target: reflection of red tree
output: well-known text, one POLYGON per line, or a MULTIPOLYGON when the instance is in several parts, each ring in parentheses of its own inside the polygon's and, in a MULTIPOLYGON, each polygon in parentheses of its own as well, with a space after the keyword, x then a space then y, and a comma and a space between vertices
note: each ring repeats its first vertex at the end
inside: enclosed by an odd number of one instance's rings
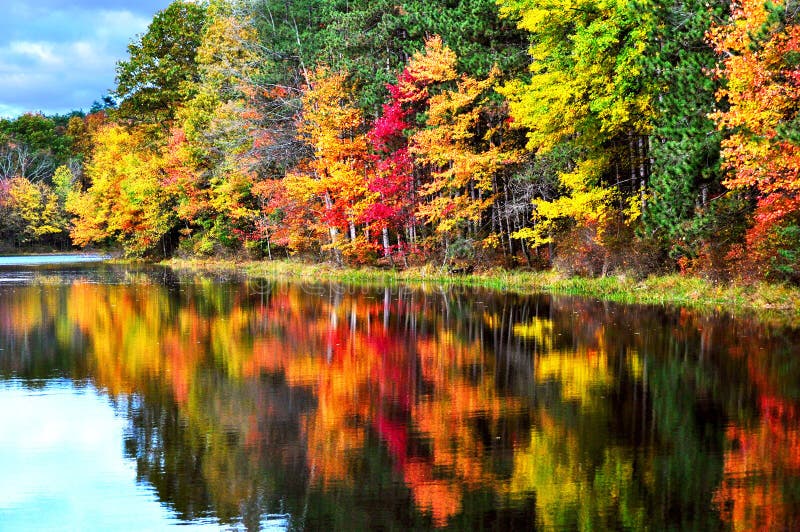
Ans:
POLYGON ((370 378, 378 387, 380 404, 374 420, 374 425, 394 460, 394 466, 401 471, 406 467, 409 440, 408 423, 414 392, 412 373, 413 361, 409 361, 409 354, 407 348, 401 341, 398 335, 391 336, 385 329, 379 329, 367 338, 366 342, 371 352, 380 357, 380 363, 376 365, 370 378))
POLYGON ((410 490, 418 507, 430 513, 435 525, 444 526, 460 509, 464 490, 497 482, 485 461, 483 444, 471 429, 470 421, 483 416, 494 434, 498 429, 499 419, 515 401, 497 395, 490 361, 478 343, 468 342, 444 328, 434 328, 425 334, 408 335, 384 324, 384 314, 387 310, 394 315, 420 315, 425 311, 420 305, 394 299, 386 309, 384 301, 350 297, 320 303, 311 312, 303 304, 302 295, 290 290, 274 297, 260 319, 281 329, 255 339, 251 357, 242 360, 241 374, 254 376, 263 371, 283 373, 290 385, 310 388, 318 400, 317 408, 302 421, 309 467, 315 481, 325 485, 356 482, 350 467, 350 459, 364 449, 367 430, 374 429, 384 442, 398 473, 410 490), (479 363, 487 375, 473 381, 468 376, 468 368, 479 363), (421 457, 411 441, 420 441, 426 450, 421 457))
POLYGON ((767 411, 761 410, 765 417, 757 428, 749 429, 733 426, 729 427, 726 435, 732 447, 725 455, 724 479, 714 498, 714 503, 720 508, 723 519, 737 530, 764 530, 797 529, 800 524, 795 513, 784 498, 784 481, 787 476, 796 477, 800 471, 800 443, 797 427, 790 429, 781 421, 776 424, 767 411))
POLYGON ((761 352, 751 352, 739 346, 733 349, 734 356, 748 356, 747 364, 751 380, 763 393, 759 398, 760 419, 756 427, 731 425, 725 433, 731 448, 724 455, 724 478, 714 497, 714 502, 720 510, 723 520, 737 530, 760 530, 799 529, 800 525, 796 511, 785 498, 785 484, 788 479, 795 482, 800 473, 800 417, 797 405, 775 394, 777 377, 769 374, 770 365, 761 352))

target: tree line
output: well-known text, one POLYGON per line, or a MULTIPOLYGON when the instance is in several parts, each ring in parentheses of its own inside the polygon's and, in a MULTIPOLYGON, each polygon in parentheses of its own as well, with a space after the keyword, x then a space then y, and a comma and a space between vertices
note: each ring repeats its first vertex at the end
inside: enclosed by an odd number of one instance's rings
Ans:
POLYGON ((8 248, 37 245, 116 246, 131 256, 229 255, 272 258, 295 255, 350 264, 411 265, 436 262, 452 269, 493 266, 550 267, 585 275, 674 270, 716 276, 800 282, 800 139, 797 104, 800 88, 800 38, 792 1, 551 0, 467 0, 442 2, 371 0, 210 0, 204 3, 176 1, 155 15, 147 31, 129 44, 128 57, 117 65, 115 89, 88 113, 51 117, 31 114, 0 122, 0 237, 8 248))

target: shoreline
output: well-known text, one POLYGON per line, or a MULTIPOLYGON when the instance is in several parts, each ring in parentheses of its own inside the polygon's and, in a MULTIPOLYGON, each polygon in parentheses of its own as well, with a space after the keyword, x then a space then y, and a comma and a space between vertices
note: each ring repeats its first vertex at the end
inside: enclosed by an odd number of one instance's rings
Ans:
POLYGON ((527 294, 538 293, 587 297, 623 304, 650 304, 691 308, 692 310, 726 312, 735 315, 753 315, 762 319, 800 326, 800 287, 765 283, 746 284, 732 283, 717 283, 698 277, 689 277, 676 274, 649 277, 642 280, 623 275, 594 278, 568 277, 554 271, 531 272, 496 269, 474 274, 449 274, 432 267, 413 268, 406 270, 384 270, 372 268, 341 268, 329 263, 308 263, 289 260, 259 261, 241 261, 210 259, 173 259, 159 263, 179 271, 230 273, 237 273, 254 278, 321 281, 362 284, 370 283, 417 286, 428 284, 482 288, 527 294))

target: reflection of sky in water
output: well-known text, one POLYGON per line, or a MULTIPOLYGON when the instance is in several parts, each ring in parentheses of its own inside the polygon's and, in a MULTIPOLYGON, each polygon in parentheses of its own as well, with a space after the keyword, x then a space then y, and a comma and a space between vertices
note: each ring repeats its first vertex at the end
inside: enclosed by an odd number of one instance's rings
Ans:
MULTIPOLYGON (((123 456, 123 433, 126 421, 115 415, 112 406, 92 388, 77 388, 67 381, 51 381, 42 389, 26 388, 16 381, 0 383, 0 530, 63 530, 66 524, 70 530, 156 530, 180 523, 146 486, 136 484, 136 465, 123 456)), ((216 529, 218 525, 208 524, 208 528, 216 529)))
POLYGON ((35 283, 37 280, 51 283, 74 279, 80 277, 97 277, 95 272, 98 265, 109 258, 105 255, 91 254, 67 254, 63 255, 37 255, 15 256, 0 256, 0 287, 7 285, 22 285, 35 283))
POLYGON ((83 254, 74 254, 72 255, 40 255, 18 256, 0 256, 0 266, 29 266, 55 264, 86 263, 91 263, 100 262, 109 258, 107 255, 83 254))

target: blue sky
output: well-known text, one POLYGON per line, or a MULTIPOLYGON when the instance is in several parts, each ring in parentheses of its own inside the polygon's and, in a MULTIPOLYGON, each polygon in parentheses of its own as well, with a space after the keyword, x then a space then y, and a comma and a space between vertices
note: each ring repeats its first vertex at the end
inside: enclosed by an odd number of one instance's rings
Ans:
POLYGON ((0 16, 0 116, 15 116, 25 112, 64 113, 74 109, 88 109, 92 103, 113 88, 116 62, 126 57, 128 42, 145 31, 154 13, 166 7, 170 0, 4 0, 0 16))

